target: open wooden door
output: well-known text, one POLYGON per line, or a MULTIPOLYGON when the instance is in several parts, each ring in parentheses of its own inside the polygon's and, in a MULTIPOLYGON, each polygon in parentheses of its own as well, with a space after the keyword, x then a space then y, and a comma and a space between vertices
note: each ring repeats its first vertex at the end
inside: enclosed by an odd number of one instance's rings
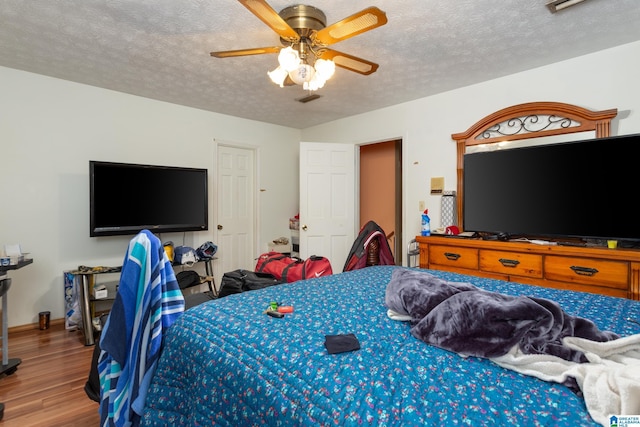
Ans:
POLYGON ((356 235, 355 200, 355 146, 350 144, 300 142, 300 257, 305 259, 312 255, 325 256, 330 260, 334 272, 341 272, 356 235))

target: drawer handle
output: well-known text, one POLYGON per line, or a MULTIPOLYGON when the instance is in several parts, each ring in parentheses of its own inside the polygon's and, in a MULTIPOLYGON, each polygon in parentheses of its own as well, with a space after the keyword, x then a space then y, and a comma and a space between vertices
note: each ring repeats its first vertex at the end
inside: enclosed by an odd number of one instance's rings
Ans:
POLYGON ((520 262, 518 260, 514 260, 501 258, 499 261, 504 267, 509 267, 513 268, 517 266, 520 262))
POLYGON ((455 253, 445 252, 444 255, 448 260, 456 261, 462 256, 460 255, 455 253))
POLYGON ((593 268, 576 266, 572 266, 570 267, 576 274, 584 276, 594 276, 598 271, 597 269, 593 268))

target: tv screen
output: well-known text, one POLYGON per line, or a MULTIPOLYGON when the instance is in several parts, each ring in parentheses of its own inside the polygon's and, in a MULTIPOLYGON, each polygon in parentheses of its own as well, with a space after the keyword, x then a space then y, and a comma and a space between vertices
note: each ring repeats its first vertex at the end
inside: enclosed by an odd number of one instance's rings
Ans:
POLYGON ((640 223, 633 201, 637 196, 640 185, 640 177, 636 155, 640 147, 640 134, 631 135, 464 154, 463 194, 464 230, 492 234, 504 233, 513 237, 568 237, 586 239, 597 239, 640 240, 640 223))
POLYGON ((208 229, 208 208, 207 169, 132 164, 96 161, 90 161, 90 236, 126 235, 136 234, 144 228, 156 233, 167 232, 199 231, 208 229))

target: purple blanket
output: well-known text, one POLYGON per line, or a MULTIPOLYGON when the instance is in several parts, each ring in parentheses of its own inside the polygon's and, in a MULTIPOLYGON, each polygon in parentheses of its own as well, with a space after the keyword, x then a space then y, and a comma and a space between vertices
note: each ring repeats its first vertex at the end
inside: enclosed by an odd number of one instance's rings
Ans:
POLYGON ((601 331, 592 321, 566 314, 556 302, 546 299, 522 296, 516 297, 483 290, 467 283, 445 281, 425 272, 407 269, 396 269, 386 289, 385 302, 388 308, 398 313, 411 316, 411 332, 413 336, 429 344, 464 355, 490 358, 504 355, 516 344, 524 353, 554 355, 566 360, 583 363, 587 361, 583 353, 565 346, 562 341, 564 337, 573 336, 600 342, 617 339, 619 335, 608 331, 601 331))

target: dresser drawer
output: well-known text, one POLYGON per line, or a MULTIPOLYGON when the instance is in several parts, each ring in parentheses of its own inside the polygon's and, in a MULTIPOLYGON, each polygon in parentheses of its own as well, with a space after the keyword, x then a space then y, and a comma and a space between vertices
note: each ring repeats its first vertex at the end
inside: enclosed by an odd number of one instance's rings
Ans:
POLYGON ((460 268, 478 270, 478 250, 473 248, 456 247, 433 245, 429 245, 429 263, 460 268))
POLYGON ((624 289, 628 289, 629 273, 629 263, 624 261, 613 261, 607 260, 572 257, 547 256, 544 263, 545 273, 545 278, 549 280, 553 280, 586 284, 624 289))
POLYGON ((543 264, 542 255, 536 254, 512 252, 508 252, 489 250, 480 250, 480 269, 484 271, 509 275, 514 275, 528 277, 543 278, 543 264))

